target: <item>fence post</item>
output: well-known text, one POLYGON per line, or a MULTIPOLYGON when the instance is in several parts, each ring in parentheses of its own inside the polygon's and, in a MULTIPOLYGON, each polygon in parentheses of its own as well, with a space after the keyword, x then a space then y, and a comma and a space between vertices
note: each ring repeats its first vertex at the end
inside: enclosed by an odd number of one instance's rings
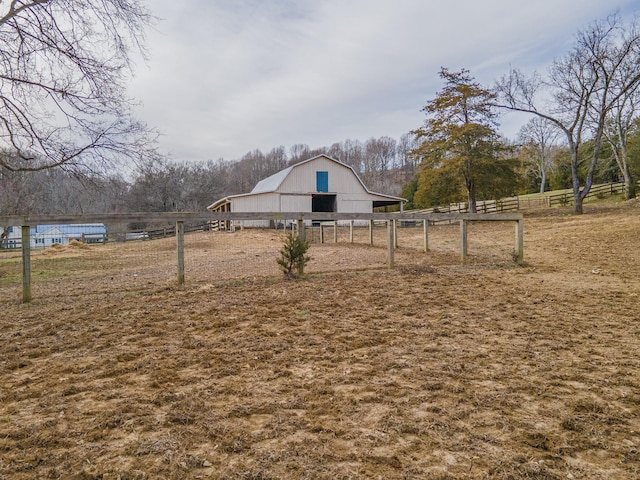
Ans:
POLYGON ((460 230, 461 252, 461 259, 462 263, 466 263, 467 257, 467 249, 468 245, 467 240, 467 221, 461 218, 460 223, 460 230))
POLYGON ((428 220, 426 217, 423 221, 423 226, 424 246, 424 251, 427 252, 429 251, 428 238, 428 220))
POLYGON ((320 244, 323 244, 324 242, 324 227, 322 222, 320 222, 319 229, 320 240, 320 244))
POLYGON ((374 244, 374 233, 373 235, 374 227, 374 221, 372 218, 369 223, 369 243, 372 247, 374 244))
POLYGON ((521 219, 516 221, 515 234, 515 238, 516 250, 515 248, 518 263, 522 262, 524 257, 523 236, 523 227, 524 221, 521 219))
POLYGON ((306 231, 304 222, 305 221, 301 218, 297 220, 297 224, 298 236, 299 237, 301 241, 305 242, 306 240, 306 231))
POLYGON ((22 225, 21 229, 22 263, 22 275, 23 297, 23 303, 30 303, 32 299, 31 292, 31 273, 30 250, 30 225, 22 225))
POLYGON ((394 248, 398 248, 398 222, 395 218, 393 221, 393 226, 394 244, 394 248))
POLYGON ((177 251, 178 257, 178 284, 180 285, 184 284, 185 280, 184 269, 184 221, 177 221, 176 224, 177 251))
POLYGON ((350 243, 354 243, 354 220, 351 220, 350 223, 350 243))
POLYGON ((338 243, 337 222, 338 223, 337 221, 334 221, 333 229, 334 237, 334 243, 338 243))
POLYGON ((387 242, 388 246, 388 268, 393 270, 394 266, 394 251, 395 247, 394 242, 394 220, 389 219, 387 222, 387 230, 388 238, 387 242))

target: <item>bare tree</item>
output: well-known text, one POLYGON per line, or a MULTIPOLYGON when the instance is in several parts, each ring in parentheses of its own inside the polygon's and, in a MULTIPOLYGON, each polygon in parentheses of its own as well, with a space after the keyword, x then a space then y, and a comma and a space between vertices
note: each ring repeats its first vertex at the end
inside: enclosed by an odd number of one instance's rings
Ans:
POLYGON ((362 143, 358 140, 347 139, 343 141, 332 144, 330 148, 326 150, 328 155, 354 168, 356 172, 360 173, 362 169, 364 157, 364 152, 362 143))
POLYGON ((285 147, 282 146, 272 148, 266 155, 264 159, 265 163, 266 175, 271 175, 283 169, 287 166, 288 159, 285 147))
POLYGON ((400 138, 397 145, 397 152, 399 163, 399 167, 404 175, 403 180, 404 184, 408 182, 412 179, 416 172, 417 166, 419 162, 419 158, 411 154, 419 146, 419 142, 416 136, 412 133, 405 133, 400 138))
POLYGON ((527 170, 531 172, 540 182, 540 194, 546 190, 547 176, 553 165, 553 152, 555 142, 560 132, 555 128, 554 124, 540 117, 534 117, 520 129, 519 136, 520 141, 523 145, 523 152, 526 156, 526 162, 527 170))
POLYGON ((571 157, 572 182, 575 213, 583 213, 583 201, 592 186, 597 163, 601 152, 606 122, 615 106, 625 94, 636 89, 640 80, 640 34, 635 20, 627 29, 618 15, 612 15, 605 20, 595 22, 586 29, 578 33, 575 46, 569 54, 553 63, 548 78, 544 79, 537 75, 527 78, 517 70, 513 70, 498 82, 497 89, 501 99, 500 106, 511 110, 531 113, 552 123, 564 133, 571 157), (587 159, 582 157, 580 148, 586 140, 590 140, 593 147, 587 159), (579 172, 582 167, 586 169, 585 184, 581 188, 579 172), (544 107, 543 98, 550 98, 550 104, 544 107), (636 66, 628 70, 628 64, 636 66))
POLYGON ((132 71, 132 52, 139 52, 144 58, 144 30, 154 19, 140 0, 0 0, 0 147, 12 155, 0 157, 0 169, 31 171, 61 166, 68 168, 93 167, 119 159, 135 159, 153 151, 154 135, 146 126, 134 120, 131 114, 132 100, 126 96, 126 82, 132 71))
POLYGON ((129 208, 139 211, 154 212, 183 211, 187 209, 185 195, 188 190, 189 168, 188 164, 166 161, 162 159, 152 160, 139 165, 139 174, 131 186, 128 197, 129 208))
POLYGON ((353 167, 355 171, 359 173, 362 172, 364 163, 365 156, 364 149, 362 142, 358 140, 347 139, 343 142, 344 157, 341 158, 341 161, 353 167))
POLYGON ((331 157, 344 163, 343 157, 345 157, 345 153, 343 145, 344 142, 335 142, 326 150, 326 154, 331 157))
POLYGON ((295 144, 289 148, 289 153, 290 151, 289 165, 294 165, 292 164, 298 163, 311 157, 311 150, 309 146, 305 144, 295 144))
POLYGON ((397 149, 397 142, 392 138, 387 136, 383 136, 378 138, 370 138, 364 143, 365 155, 365 173, 379 172, 383 172, 390 169, 394 166, 397 149))
MULTIPOLYGON (((624 180, 625 186, 625 195, 626 199, 636 198, 637 189, 636 182, 631 172, 628 144, 629 138, 634 126, 638 120, 637 116, 640 110, 640 82, 635 87, 624 91, 613 105, 603 131, 605 139, 612 149, 613 155, 624 180)), ((622 81, 634 72, 629 70, 638 69, 640 63, 637 59, 627 59, 618 79, 622 81)))
MULTIPOLYGON (((24 213, 32 213, 33 207, 37 200, 34 195, 38 188, 39 179, 34 176, 21 171, 13 172, 0 169, 0 215, 14 215, 24 213)), ((4 154, 0 153, 0 158, 4 158, 7 161, 15 162, 19 164, 20 160, 16 158, 11 158, 11 154, 4 154)))

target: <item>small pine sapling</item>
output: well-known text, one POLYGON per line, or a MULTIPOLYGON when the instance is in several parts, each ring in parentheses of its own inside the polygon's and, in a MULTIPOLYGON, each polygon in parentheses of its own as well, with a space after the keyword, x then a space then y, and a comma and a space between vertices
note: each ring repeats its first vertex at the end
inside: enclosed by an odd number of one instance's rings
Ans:
POLYGON ((277 261, 286 276, 292 278, 301 277, 304 273, 304 267, 311 258, 307 253, 310 243, 301 239, 299 236, 289 233, 286 238, 283 246, 280 252, 280 256, 277 261))

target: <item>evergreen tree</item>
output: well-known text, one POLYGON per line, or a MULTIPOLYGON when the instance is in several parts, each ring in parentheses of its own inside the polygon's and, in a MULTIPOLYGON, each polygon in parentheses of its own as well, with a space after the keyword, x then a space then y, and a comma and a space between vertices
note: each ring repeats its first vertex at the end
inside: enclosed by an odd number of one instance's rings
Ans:
POLYGON ((417 194, 419 200, 428 202, 459 198, 462 192, 466 193, 470 213, 476 213, 476 199, 482 195, 504 190, 503 177, 507 172, 509 177, 516 179, 515 162, 505 162, 502 157, 506 149, 496 130, 496 114, 493 108, 495 95, 478 84, 466 69, 456 72, 451 72, 443 67, 439 74, 445 83, 444 88, 423 109, 428 116, 423 127, 414 132, 422 144, 412 152, 420 158, 422 167, 417 194), (426 190, 438 190, 435 196, 426 190))
POLYGON ((283 247, 280 251, 280 256, 277 261, 286 276, 292 278, 301 277, 304 273, 304 266, 312 259, 307 253, 310 243, 304 240, 298 236, 291 233, 286 237, 283 247))

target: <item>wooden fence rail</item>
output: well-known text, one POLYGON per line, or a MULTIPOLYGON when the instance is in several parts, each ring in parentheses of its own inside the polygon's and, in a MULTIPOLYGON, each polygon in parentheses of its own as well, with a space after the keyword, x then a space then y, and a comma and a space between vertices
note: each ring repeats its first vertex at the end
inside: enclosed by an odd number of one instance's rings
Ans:
MULTIPOLYGON (((424 250, 429 251, 428 234, 428 227, 430 223, 445 221, 460 223, 460 253, 462 262, 466 262, 468 249, 467 232, 468 222, 515 222, 515 243, 514 250, 518 262, 523 261, 523 214, 479 214, 458 213, 452 214, 411 212, 358 214, 326 212, 282 212, 268 213, 262 212, 244 213, 222 212, 199 213, 188 212, 184 213, 149 213, 52 216, 43 215, 0 217, 0 225, 21 226, 22 240, 22 275, 23 293, 22 300, 26 303, 31 301, 31 291, 30 230, 32 226, 43 225, 102 223, 109 224, 158 223, 173 223, 175 227, 162 229, 165 236, 170 230, 176 237, 177 271, 178 284, 185 283, 184 258, 184 240, 185 230, 201 230, 212 221, 222 221, 241 222, 247 220, 267 220, 274 224, 291 222, 296 227, 299 235, 305 236, 306 223, 321 222, 332 222, 334 229, 334 241, 337 242, 336 228, 337 222, 348 222, 352 230, 355 221, 367 221, 370 229, 369 242, 373 243, 373 222, 385 222, 387 227, 388 268, 394 268, 394 251, 398 244, 398 232, 397 227, 400 222, 422 223, 424 236, 424 250)), ((349 236, 353 240, 353 230, 349 236)))
MULTIPOLYGON (((591 188, 585 199, 596 198, 602 198, 616 194, 624 193, 626 189, 624 182, 616 182, 607 184, 595 185, 591 188)), ((564 193, 549 195, 548 198, 548 206, 568 206, 573 205, 574 201, 573 192, 562 192, 564 193)))
MULTIPOLYGON (((560 193, 549 193, 531 197, 527 196, 520 196, 504 198, 497 200, 483 200, 477 201, 477 213, 497 213, 516 212, 525 209, 560 206, 572 206, 574 201, 573 194, 569 189, 560 193)), ((585 199, 600 198, 617 194, 624 193, 626 188, 623 182, 612 182, 612 183, 593 185, 585 199)), ((429 213, 468 213, 468 203, 464 202, 448 204, 447 205, 417 210, 412 210, 411 212, 431 214, 429 213)), ((447 220, 434 220, 434 223, 447 220)), ((640 181, 638 181, 638 187, 640 187, 640 181)))

